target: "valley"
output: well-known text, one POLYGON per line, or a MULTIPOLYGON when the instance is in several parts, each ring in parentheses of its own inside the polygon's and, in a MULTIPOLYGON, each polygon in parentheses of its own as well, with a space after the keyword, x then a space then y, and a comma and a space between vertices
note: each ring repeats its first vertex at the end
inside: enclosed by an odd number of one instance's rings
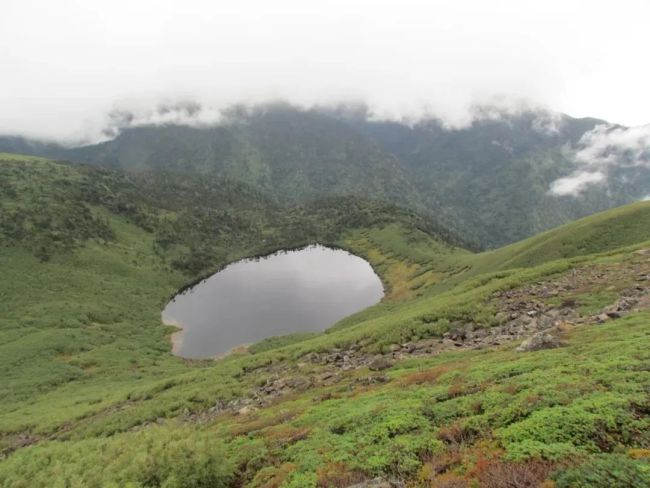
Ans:
POLYGON ((383 199, 328 195, 302 202, 283 202, 247 182, 215 176, 143 171, 133 173, 3 153, 0 157, 0 263, 0 365, 5 373, 0 392, 0 485, 13 487, 194 486, 236 487, 497 486, 523 479, 531 486, 643 486, 649 480, 650 384, 648 337, 650 330, 650 202, 639 202, 588 217, 498 249, 475 253, 445 223, 383 199), (342 319, 324 332, 268 338, 218 360, 184 359, 172 356, 170 336, 176 329, 162 325, 159 313, 174 294, 240 259, 316 243, 344 249, 368 261, 384 283, 385 297, 380 303, 342 319))

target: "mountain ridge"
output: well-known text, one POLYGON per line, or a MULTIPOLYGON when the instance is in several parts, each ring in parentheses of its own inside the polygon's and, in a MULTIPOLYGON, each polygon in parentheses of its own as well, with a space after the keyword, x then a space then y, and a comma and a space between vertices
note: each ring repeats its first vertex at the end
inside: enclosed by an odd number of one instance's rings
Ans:
POLYGON ((172 125, 123 128, 115 139, 94 145, 72 148, 13 138, 0 138, 0 149, 136 171, 156 170, 225 176, 254 185, 283 202, 303 202, 326 196, 359 195, 386 200, 435 216, 450 227, 459 226, 466 240, 475 242, 475 247, 491 248, 513 242, 577 218, 643 198, 650 187, 650 171, 629 167, 611 178, 607 186, 597 185, 577 197, 550 195, 551 182, 571 174, 576 167, 569 150, 584 134, 605 121, 591 118, 575 119, 565 115, 530 110, 519 114, 488 113, 465 128, 453 129, 434 119, 409 124, 373 121, 362 111, 316 109, 306 110, 280 104, 233 112, 221 124, 211 127, 195 127, 172 125))

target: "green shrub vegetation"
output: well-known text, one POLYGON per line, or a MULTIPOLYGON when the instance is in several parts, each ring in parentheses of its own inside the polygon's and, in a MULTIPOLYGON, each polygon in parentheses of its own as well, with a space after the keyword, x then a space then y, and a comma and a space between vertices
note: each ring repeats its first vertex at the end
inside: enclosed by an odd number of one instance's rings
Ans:
MULTIPOLYGON (((650 312, 644 309, 602 324, 571 327, 566 333, 564 347, 520 354, 514 341, 497 347, 405 357, 379 372, 363 367, 339 372, 336 381, 321 381, 258 404, 247 402, 273 381, 322 377, 325 368, 307 357, 355 346, 369 356, 389 350, 391 345, 440 337, 461 322, 489 328, 500 323, 494 303, 495 293, 568 276, 575 270, 604 265, 633 267, 637 277, 650 272, 642 250, 650 248, 650 203, 641 203, 605 212, 493 252, 474 254, 457 247, 463 242, 441 226, 394 205, 351 197, 285 206, 247 185, 217 178, 142 173, 135 175, 6 154, 0 157, 0 366, 4 374, 0 389, 0 487, 344 487, 375 476, 404 480, 410 486, 507 486, 511 479, 532 479, 530 486, 589 487, 650 486, 650 312), (368 259, 386 284, 387 296, 380 304, 346 318, 323 334, 300 334, 269 339, 220 360, 183 360, 170 354, 172 329, 160 323, 160 310, 174 292, 235 259, 315 242, 342 247, 368 259)), ((575 297, 585 313, 595 313, 618 298, 616 287, 575 297)))

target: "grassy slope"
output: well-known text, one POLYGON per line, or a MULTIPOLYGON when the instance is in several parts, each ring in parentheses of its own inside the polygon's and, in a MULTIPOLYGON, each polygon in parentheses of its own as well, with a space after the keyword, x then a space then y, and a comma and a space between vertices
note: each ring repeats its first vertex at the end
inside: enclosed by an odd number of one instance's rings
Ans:
MULTIPOLYGON (((581 457, 594 464, 603 421, 619 453, 644 444, 642 419, 632 413, 629 404, 645 405, 644 388, 649 387, 644 339, 649 331, 647 314, 638 314, 599 328, 575 329, 568 348, 525 355, 514 354, 510 345, 498 350, 450 353, 402 362, 389 371, 390 383, 380 386, 357 387, 356 379, 369 373, 357 370, 336 385, 289 396, 251 415, 201 417, 214 403, 244 396, 286 367, 294 371, 305 354, 361 342, 369 352, 384 350, 389 344, 438 335, 459 318, 490 326, 495 313, 487 301, 494 292, 566 272, 576 265, 630 260, 633 254, 611 252, 619 246, 647 246, 649 204, 622 208, 489 254, 476 256, 451 249, 425 234, 393 225, 350 231, 337 242, 368 258, 389 285, 392 299, 345 320, 325 334, 278 342, 256 354, 230 357, 218 362, 185 362, 169 355, 168 330, 159 323, 159 310, 166 297, 187 278, 165 266, 152 249, 152 235, 108 211, 93 209, 114 230, 112 240, 92 239, 70 253, 56 254, 44 263, 13 245, 0 250, 4 276, 0 286, 0 364, 8 373, 0 396, 2 445, 8 448, 38 440, 38 446, 21 448, 0 463, 0 485, 13 486, 122 486, 129 480, 136 486, 195 486, 240 486, 291 486, 341 486, 360 477, 386 473, 421 480, 422 486, 438 461, 447 459, 452 467, 448 475, 466 478, 480 459, 504 456, 509 459, 581 457), (610 256, 544 261, 594 252, 610 252, 610 256), (471 277, 479 273, 530 264, 539 266, 471 277), (447 443, 454 432, 466 437, 458 446, 447 443), (606 233, 613 223, 626 222, 617 233, 606 233), (464 282, 454 273, 471 266, 464 282), (590 235, 588 249, 578 243, 590 235)), ((316 365, 297 374, 319 373, 316 365)), ((612 458, 621 466, 630 458, 612 458)))
MULTIPOLYGON (((118 214, 102 206, 85 205, 77 190, 87 184, 85 169, 37 158, 3 154, 0 158, 7 192, 0 201, 2 208, 0 260, 3 264, 3 279, 0 284, 0 364, 8 373, 0 388, 1 432, 29 431, 39 435, 61 425, 73 418, 100 411, 167 377, 192 370, 191 366, 169 354, 171 329, 161 325, 159 312, 172 293, 193 279, 169 266, 170 257, 153 251, 159 234, 146 231, 131 222, 130 214, 118 214), (62 245, 59 235, 67 231, 75 237, 62 245), (88 217, 79 221, 71 217, 88 212, 88 217), (97 221, 101 232, 92 232, 97 221), (41 247, 47 247, 47 253, 40 254, 41 247), (9 225, 17 219, 22 225, 9 225)), ((258 243, 257 248, 248 241, 220 239, 219 256, 231 259, 266 251, 267 244, 258 243)), ((425 243, 452 250, 423 232, 407 231, 398 225, 392 225, 388 232, 398 240, 413 232, 425 243)), ((332 243, 364 252, 362 245, 340 240, 332 243)), ((171 232, 166 224, 175 211, 164 210, 163 237, 171 232)), ((306 220, 297 212, 298 218, 288 224, 289 228, 304 226, 306 220)), ((386 262, 375 262, 378 268, 401 265, 394 258, 386 262)), ((277 229, 267 227, 261 230, 270 241, 277 229)), ((404 285, 389 278, 385 282, 389 288, 404 285)), ((303 242, 304 236, 298 235, 287 246, 303 242)), ((182 226, 182 234, 202 231, 182 226)), ((353 231, 350 235, 376 232, 375 230, 353 231)), ((169 252, 177 254, 177 246, 170 246, 169 252)), ((215 266, 214 260, 206 259, 207 266, 215 266)), ((119 199, 111 208, 125 205, 119 199)))
POLYGON ((484 253, 478 256, 473 266, 480 271, 532 266, 553 260, 597 253, 630 245, 650 239, 650 202, 639 202, 584 218, 576 222, 570 223, 525 240, 488 253, 484 253))
POLYGON ((600 253, 636 244, 650 239, 650 202, 639 202, 633 204, 617 208, 578 220, 516 243, 491 251, 474 254, 456 254, 448 259, 446 270, 438 286, 434 290, 446 289, 470 278, 482 274, 517 268, 536 266, 550 261, 600 253))

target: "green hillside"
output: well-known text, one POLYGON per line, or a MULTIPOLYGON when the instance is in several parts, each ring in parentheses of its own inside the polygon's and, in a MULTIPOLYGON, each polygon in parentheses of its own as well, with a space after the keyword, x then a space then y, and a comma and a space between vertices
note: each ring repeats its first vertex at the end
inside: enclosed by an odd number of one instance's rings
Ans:
POLYGON ((443 226, 390 204, 348 196, 286 206, 255 186, 216 176, 196 176, 156 171, 130 174, 7 154, 0 155, 0 298, 0 365, 6 373, 0 392, 0 487, 347 487, 376 477, 407 486, 441 487, 487 486, 626 487, 650 485, 650 378, 647 339, 650 329, 650 203, 623 207, 573 223, 496 251, 476 255, 454 246, 462 242, 443 226), (218 361, 188 361, 171 356, 170 328, 160 324, 160 309, 175 290, 238 258, 317 241, 340 246, 368 259, 386 284, 387 296, 381 303, 341 321, 325 333, 276 338, 218 361), (540 350, 516 351, 531 334, 540 338, 540 350))
POLYGON ((642 242, 650 239, 650 202, 645 201, 617 208, 588 217, 540 234, 520 242, 489 252, 478 254, 468 261, 473 273, 539 265, 549 261, 605 252, 642 242))

